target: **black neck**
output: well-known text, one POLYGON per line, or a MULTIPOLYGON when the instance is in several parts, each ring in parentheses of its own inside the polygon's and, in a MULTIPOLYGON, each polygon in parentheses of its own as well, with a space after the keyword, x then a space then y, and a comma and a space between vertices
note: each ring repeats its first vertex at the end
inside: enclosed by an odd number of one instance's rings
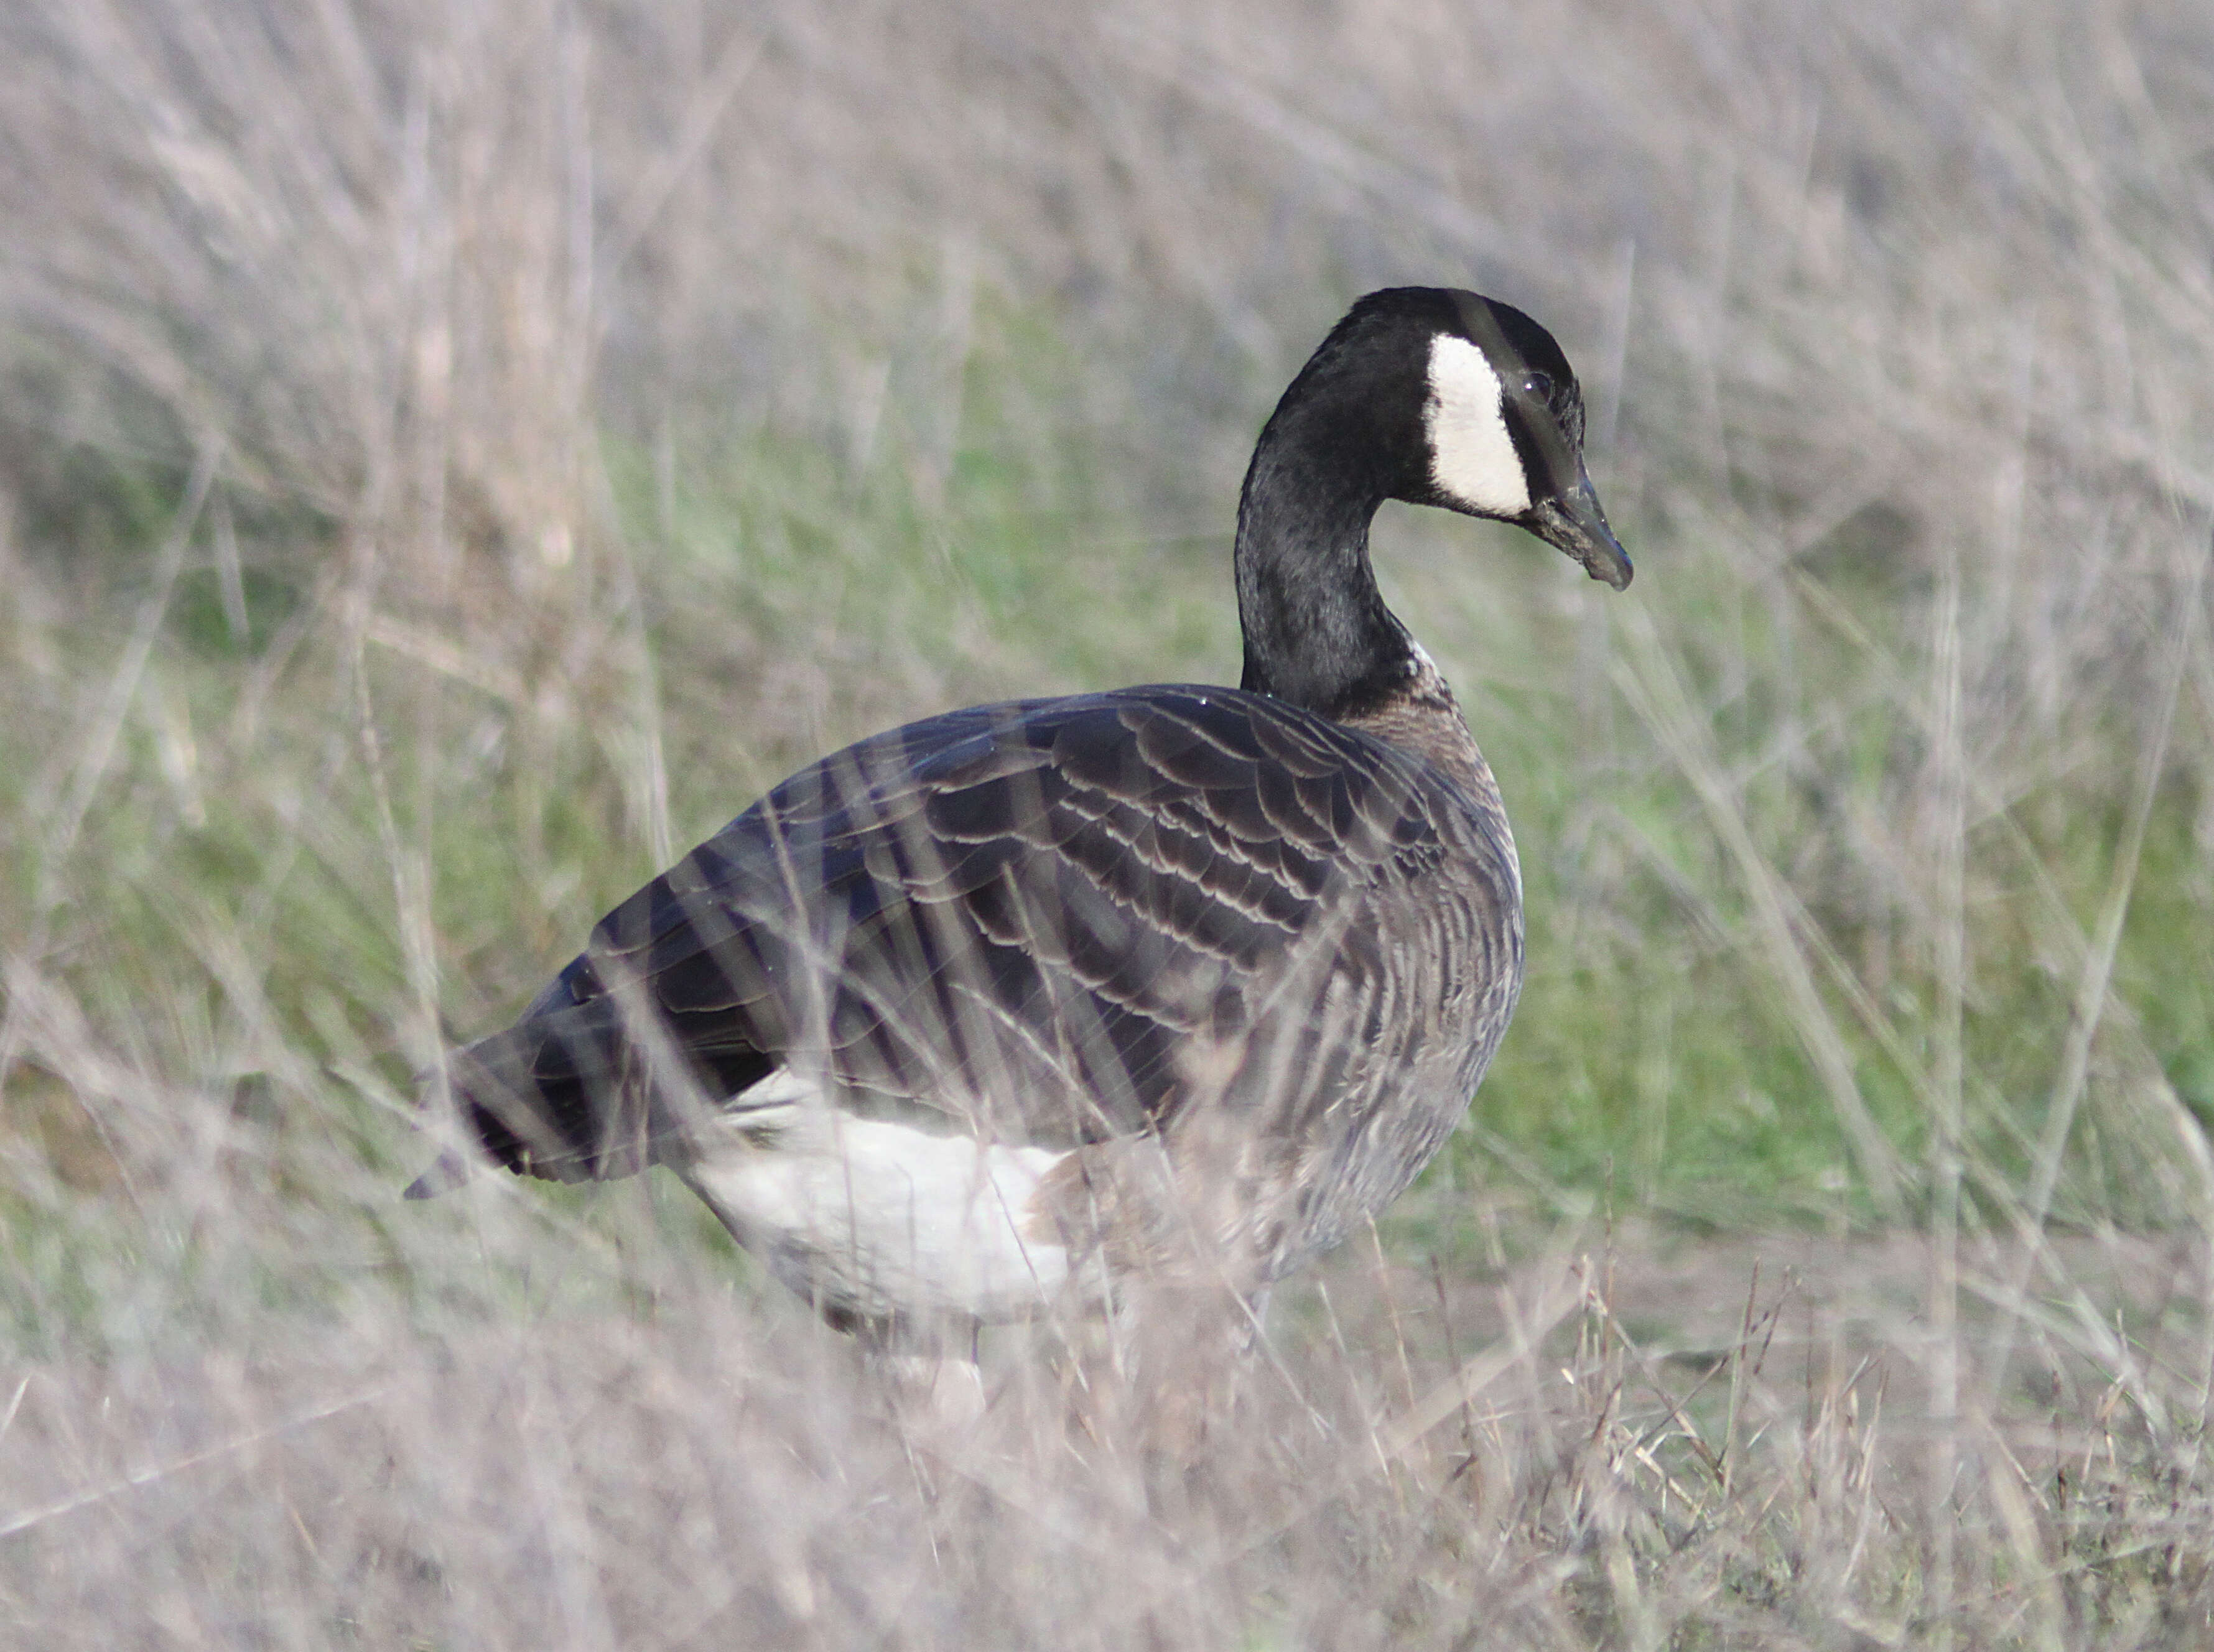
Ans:
POLYGON ((1286 700, 1336 719, 1372 708, 1401 689, 1411 672, 1416 652, 1409 632, 1387 609, 1376 584, 1367 550, 1370 522, 1388 492, 1383 474, 1352 460, 1348 444, 1332 440, 1332 421, 1300 419, 1281 407, 1263 434, 1243 487, 1234 557, 1235 580, 1245 648, 1241 688, 1286 700))

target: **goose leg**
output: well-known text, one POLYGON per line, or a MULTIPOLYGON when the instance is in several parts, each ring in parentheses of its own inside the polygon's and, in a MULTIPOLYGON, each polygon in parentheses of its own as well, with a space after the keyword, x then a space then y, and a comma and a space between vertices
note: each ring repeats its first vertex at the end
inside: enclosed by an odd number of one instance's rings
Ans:
POLYGON ((979 1357, 980 1323, 969 1319, 959 1326, 917 1331, 895 1325, 868 1327, 859 1333, 873 1366, 882 1374, 894 1405, 903 1421, 940 1436, 964 1432, 982 1422, 988 1405, 979 1357))

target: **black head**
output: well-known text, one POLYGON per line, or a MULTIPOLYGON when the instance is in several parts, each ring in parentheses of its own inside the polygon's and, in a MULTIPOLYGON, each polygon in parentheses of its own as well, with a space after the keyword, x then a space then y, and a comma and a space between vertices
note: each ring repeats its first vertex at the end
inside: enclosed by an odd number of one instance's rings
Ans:
POLYGON ((1559 346, 1544 327, 1515 308, 1462 290, 1398 288, 1373 292, 1356 302, 1287 391, 1277 420, 1294 419, 1367 479, 1376 495, 1517 523, 1558 548, 1617 590, 1630 583, 1631 563, 1605 522, 1581 458, 1585 416, 1580 387, 1559 346))

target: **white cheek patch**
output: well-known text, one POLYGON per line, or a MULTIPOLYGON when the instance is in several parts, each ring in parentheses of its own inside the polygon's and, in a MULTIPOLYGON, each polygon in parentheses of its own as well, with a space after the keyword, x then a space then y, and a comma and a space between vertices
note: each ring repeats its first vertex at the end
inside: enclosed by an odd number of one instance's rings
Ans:
POLYGON ((1465 509, 1489 517, 1514 517, 1528 511, 1532 504, 1526 474, 1503 417, 1501 382, 1480 349, 1465 339, 1440 333, 1433 339, 1428 365, 1429 393, 1424 416, 1431 455, 1431 480, 1440 493, 1465 509))

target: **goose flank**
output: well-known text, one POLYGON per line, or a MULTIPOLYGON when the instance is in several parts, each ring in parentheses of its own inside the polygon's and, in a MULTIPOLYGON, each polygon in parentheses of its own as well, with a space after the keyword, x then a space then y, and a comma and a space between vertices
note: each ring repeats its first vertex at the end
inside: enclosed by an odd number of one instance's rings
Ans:
POLYGON ((455 1186, 480 1163, 572 1183, 670 1167, 786 1282, 850 1328, 1016 1318, 1061 1303, 1104 1306, 1132 1278, 1221 1279, 1253 1298, 1404 1191, 1466 1109, 1513 1012, 1524 974, 1520 876, 1501 797, 1443 676, 1381 598, 1368 559, 1370 519, 1387 499, 1517 523, 1620 590, 1632 573, 1584 471, 1581 392, 1556 341, 1521 311, 1465 291, 1403 287, 1361 298, 1294 378, 1262 432, 1241 493, 1233 568, 1245 647, 1241 686, 1164 685, 960 709, 872 737, 799 771, 616 909, 514 1025, 451 1053, 447 1072, 465 1139, 408 1190, 420 1197, 455 1186))

